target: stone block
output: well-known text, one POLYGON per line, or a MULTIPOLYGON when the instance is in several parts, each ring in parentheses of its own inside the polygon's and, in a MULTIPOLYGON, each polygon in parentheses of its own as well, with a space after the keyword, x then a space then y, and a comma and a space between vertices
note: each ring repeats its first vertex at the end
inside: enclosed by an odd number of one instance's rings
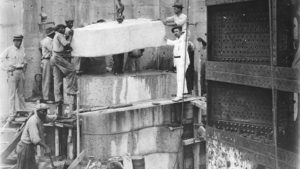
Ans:
POLYGON ((94 156, 102 160, 108 159, 113 156, 123 156, 128 153, 132 155, 141 156, 141 155, 150 154, 158 152, 169 153, 174 153, 178 152, 179 146, 181 143, 181 135, 182 131, 181 129, 170 131, 167 127, 163 126, 157 127, 151 127, 123 133, 109 134, 102 134, 86 133, 82 132, 82 148, 87 150, 87 154, 90 156, 94 156))
POLYGON ((137 74, 124 74, 120 76, 108 75, 101 76, 99 75, 83 75, 79 77, 79 87, 81 104, 87 106, 101 106, 115 104, 121 104, 152 99, 163 98, 167 98, 176 93, 176 73, 171 73, 154 71, 148 72, 150 71, 137 74))
POLYGON ((82 122, 82 126, 81 130, 82 136, 81 140, 83 148, 87 150, 88 154, 104 160, 113 156, 122 156, 128 153, 135 156, 141 156, 151 154, 160 153, 175 154, 178 152, 181 145, 181 139, 183 132, 182 128, 171 130, 167 127, 171 124, 175 114, 179 114, 183 109, 184 113, 183 118, 188 118, 193 112, 192 105, 189 103, 184 103, 184 109, 181 108, 182 103, 175 104, 171 101, 165 100, 159 106, 155 105, 152 105, 150 101, 137 103, 130 107, 114 109, 110 109, 85 113, 81 115, 82 122))

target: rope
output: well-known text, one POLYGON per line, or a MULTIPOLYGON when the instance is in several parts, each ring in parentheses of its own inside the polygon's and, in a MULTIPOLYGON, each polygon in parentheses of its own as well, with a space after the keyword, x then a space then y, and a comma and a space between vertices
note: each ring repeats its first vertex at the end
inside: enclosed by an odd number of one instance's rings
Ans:
POLYGON ((273 52, 274 39, 273 35, 276 35, 276 32, 273 32, 273 16, 274 18, 273 13, 275 14, 276 14, 276 10, 275 13, 274 13, 275 7, 273 10, 273 4, 276 8, 277 4, 277 1, 275 0, 269 0, 269 19, 270 43, 270 54, 271 80, 272 98, 272 105, 273 123, 273 138, 274 142, 275 160, 275 169, 278 169, 278 156, 277 137, 277 92, 274 86, 274 78, 275 74, 274 69, 274 63, 273 56, 274 58, 276 57, 276 53, 273 52))

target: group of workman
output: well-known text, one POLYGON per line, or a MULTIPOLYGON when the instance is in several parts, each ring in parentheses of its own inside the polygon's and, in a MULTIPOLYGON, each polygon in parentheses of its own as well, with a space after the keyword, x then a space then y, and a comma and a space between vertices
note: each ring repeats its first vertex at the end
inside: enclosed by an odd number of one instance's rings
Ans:
MULTIPOLYGON (((73 63, 70 62, 71 50, 70 44, 73 34, 73 20, 67 20, 66 25, 60 24, 53 28, 46 28, 46 36, 41 42, 42 59, 41 63, 42 69, 42 86, 43 100, 47 103, 51 101, 49 97, 50 91, 50 83, 52 76, 52 70, 53 68, 55 102, 62 105, 63 97, 62 91, 63 77, 66 77, 66 93, 71 96, 75 96, 77 92, 77 77, 76 70, 73 63)), ((24 91, 24 83, 25 79, 24 74, 26 70, 26 64, 24 48, 21 46, 23 38, 23 35, 17 35, 13 37, 14 45, 6 49, 1 55, 2 69, 8 72, 9 91, 10 95, 9 101, 10 107, 10 114, 9 121, 13 120, 16 114, 16 111, 25 108, 24 91)), ((60 116, 55 116, 50 118, 47 114, 49 108, 46 104, 43 103, 36 105, 35 113, 27 122, 22 133, 21 140, 18 144, 16 150, 18 157, 16 168, 19 169, 37 169, 37 165, 35 161, 35 146, 39 145, 45 149, 45 154, 50 153, 50 148, 45 144, 43 128, 43 123, 53 121, 60 116)), ((176 38, 175 40, 170 40, 165 38, 167 45, 171 45, 174 46, 173 53, 177 76, 177 94, 173 101, 179 101, 183 98, 183 94, 188 92, 185 78, 185 74, 190 62, 188 50, 188 41, 189 33, 187 30, 187 16, 182 13, 183 6, 180 2, 173 5, 175 15, 167 18, 163 21, 166 26, 173 26, 172 31, 176 38)), ((142 55, 143 50, 136 53, 138 54, 130 53, 133 55, 142 55)), ((114 58, 115 62, 119 62, 116 60, 121 56, 115 55, 114 58)), ((114 67, 119 68, 122 66, 117 63, 114 67)))

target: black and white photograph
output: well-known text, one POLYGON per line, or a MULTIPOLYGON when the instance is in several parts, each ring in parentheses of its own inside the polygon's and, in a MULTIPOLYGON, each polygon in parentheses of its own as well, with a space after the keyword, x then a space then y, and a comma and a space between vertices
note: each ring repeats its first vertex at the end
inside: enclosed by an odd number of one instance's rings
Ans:
POLYGON ((0 169, 300 169, 300 0, 0 0, 0 169))

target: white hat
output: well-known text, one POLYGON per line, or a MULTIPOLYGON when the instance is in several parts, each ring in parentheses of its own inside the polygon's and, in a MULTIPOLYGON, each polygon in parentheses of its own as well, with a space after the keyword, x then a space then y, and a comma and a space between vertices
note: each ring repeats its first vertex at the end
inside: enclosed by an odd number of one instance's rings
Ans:
POLYGON ((37 110, 49 109, 49 106, 47 104, 41 103, 39 105, 38 103, 35 107, 36 111, 37 110))

